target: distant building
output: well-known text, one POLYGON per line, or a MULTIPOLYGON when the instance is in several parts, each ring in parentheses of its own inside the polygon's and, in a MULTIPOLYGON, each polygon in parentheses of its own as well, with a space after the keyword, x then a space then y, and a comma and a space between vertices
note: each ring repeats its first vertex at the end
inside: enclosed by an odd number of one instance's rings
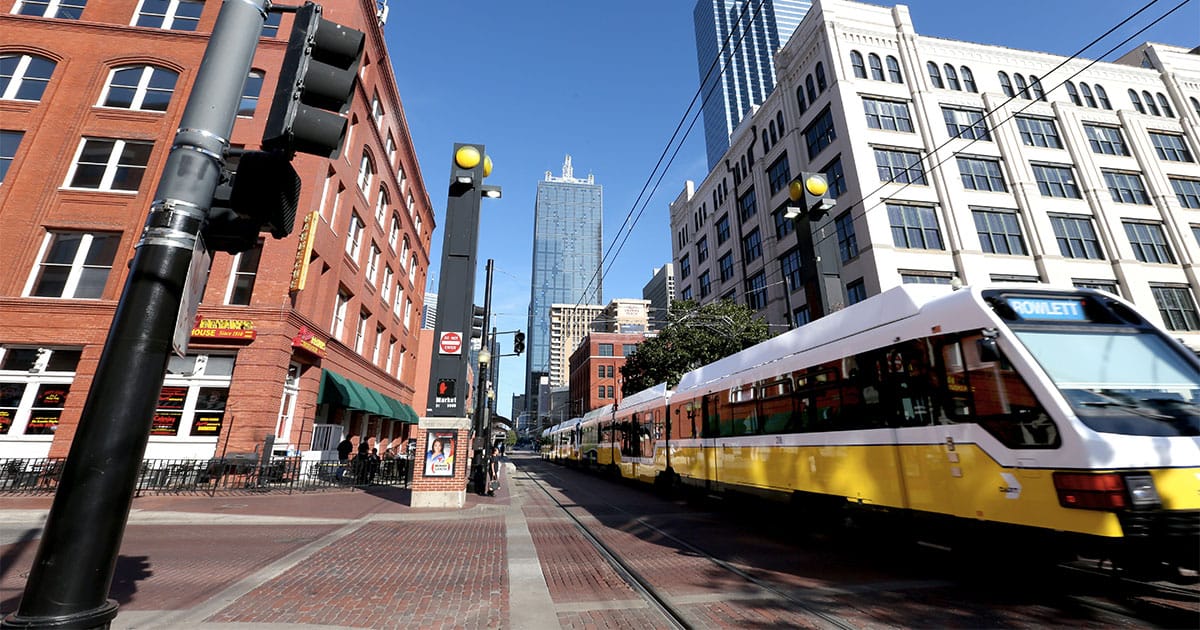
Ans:
POLYGON ((776 85, 776 70, 772 60, 776 51, 786 43, 812 4, 809 0, 761 0, 757 2, 742 0, 698 0, 693 11, 699 77, 705 99, 702 107, 708 167, 714 169, 729 147, 730 136, 753 106, 763 103, 776 85))
POLYGON ((561 176, 553 176, 548 170, 543 181, 538 182, 535 206, 531 291, 527 332, 527 382, 526 386, 527 402, 531 409, 537 409, 538 375, 550 373, 551 349, 551 304, 602 304, 602 229, 603 209, 602 186, 596 184, 592 175, 582 178, 575 178, 569 154, 564 162, 561 176))
POLYGON ((625 333, 595 332, 584 339, 570 357, 570 397, 574 415, 580 416, 589 411, 610 403, 619 403, 622 398, 621 389, 621 368, 625 363, 626 357, 633 353, 646 337, 643 333, 625 333))
POLYGON ((1200 346, 1200 315, 1197 310, 1200 221, 1200 146, 1200 62, 1187 48, 1144 43, 1113 62, 1099 62, 917 34, 906 6, 885 7, 843 0, 816 1, 789 43, 776 55, 778 87, 739 132, 722 162, 697 186, 689 181, 671 208, 673 256, 681 296, 693 295, 702 303, 728 298, 749 306, 773 325, 794 325, 904 283, 1023 282, 1098 288, 1123 296, 1193 346, 1200 346), (788 181, 804 171, 826 173, 837 206, 803 235, 786 216, 788 181))
POLYGON ((425 300, 422 309, 422 323, 421 328, 431 330, 435 329, 437 316, 438 302, 438 297, 436 293, 427 293, 425 295, 425 300))
POLYGON ((667 322, 670 305, 675 299, 675 283, 674 266, 669 263, 655 269, 651 280, 643 287, 642 294, 643 298, 649 302, 649 329, 660 332, 667 322))
POLYGON ((577 305, 573 304, 555 304, 551 306, 549 335, 550 347, 549 382, 552 387, 567 386, 569 379, 569 359, 579 342, 591 332, 594 322, 604 311, 605 307, 600 305, 577 305))

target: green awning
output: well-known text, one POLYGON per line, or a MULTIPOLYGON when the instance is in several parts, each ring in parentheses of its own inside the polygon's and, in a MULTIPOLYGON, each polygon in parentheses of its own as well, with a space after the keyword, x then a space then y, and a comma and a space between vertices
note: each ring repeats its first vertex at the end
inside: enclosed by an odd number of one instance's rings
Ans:
POLYGON ((395 419, 406 423, 415 424, 418 420, 417 414, 409 405, 327 369, 323 373, 317 400, 318 404, 328 404, 348 409, 364 411, 373 414, 395 419))

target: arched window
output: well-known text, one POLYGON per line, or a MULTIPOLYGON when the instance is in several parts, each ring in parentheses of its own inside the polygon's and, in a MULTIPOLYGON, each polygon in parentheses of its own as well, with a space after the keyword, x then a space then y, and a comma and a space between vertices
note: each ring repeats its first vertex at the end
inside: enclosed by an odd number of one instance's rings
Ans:
POLYGON ((1147 111, 1152 115, 1157 116, 1161 115, 1151 94, 1147 91, 1143 91, 1142 94, 1147 111))
POLYGON ((961 66, 960 69, 960 73, 966 90, 973 93, 977 93, 978 91, 972 72, 969 67, 961 66))
POLYGON ((855 77, 865 79, 867 76, 863 57, 857 50, 851 50, 850 55, 853 73, 855 77))
POLYGON ((1099 102, 1102 107, 1107 110, 1112 110, 1112 106, 1105 90, 1101 85, 1095 83, 1094 88, 1099 102))
POLYGON ((813 78, 814 77, 810 74, 806 76, 805 83, 806 90, 809 102, 815 102, 817 95, 813 78))
POLYGON ((40 56, 24 54, 2 54, 0 58, 0 99, 9 100, 40 101, 56 66, 56 62, 40 56))
POLYGON ((960 91, 961 87, 955 70, 953 66, 949 64, 944 64, 943 68, 945 75, 947 86, 950 89, 960 91))
POLYGON ((776 115, 776 121, 780 136, 781 137, 785 134, 784 119, 782 111, 778 111, 776 115))
POLYGON ((1090 86, 1086 83, 1081 82, 1079 85, 1081 95, 1085 103, 1088 107, 1095 108, 1098 106, 1092 92, 1090 86))
POLYGON ((99 106, 144 111, 165 111, 169 104, 178 76, 176 72, 163 68, 148 65, 116 68, 111 71, 100 99, 99 106))
POLYGON ((1200 99, 1193 97, 1188 97, 1191 103, 1194 110, 1199 117, 1200 115, 1200 99))
POLYGON ((886 62, 890 81, 896 83, 903 83, 903 77, 897 58, 890 55, 886 57, 886 62))
POLYGON ((1008 74, 1003 71, 998 71, 998 78, 1001 85, 1002 91, 1006 96, 1011 97, 1015 96, 1008 74))
POLYGON ((1039 78, 1034 75, 1030 75, 1029 80, 1033 98, 1042 101, 1047 101, 1039 78))
POLYGON ((1022 98, 1029 99, 1030 97, 1027 83, 1023 75, 1019 73, 1014 73, 1013 78, 1015 85, 1017 94, 1022 98))
POLYGON ((796 92, 796 96, 798 109, 798 113, 802 115, 806 112, 807 106, 804 93, 804 87, 797 87, 796 92))
POLYGON ((410 242, 408 236, 404 236, 403 239, 402 248, 400 253, 399 260, 401 266, 405 266, 408 258, 411 247, 410 246, 410 242))
POLYGON ((360 163, 360 167, 357 180, 358 186, 364 194, 369 194, 370 187, 375 173, 374 164, 369 152, 364 151, 360 163))
POLYGON ((940 71, 936 63, 931 61, 927 63, 927 68, 931 83, 936 88, 943 89, 944 85, 940 73, 940 71))
POLYGON ((827 87, 827 81, 822 62, 818 62, 816 65, 815 70, 817 86, 819 92, 823 92, 827 87))
MULTIPOLYGON (((765 150, 769 150, 769 138, 767 129, 763 129, 761 133, 761 140, 765 150)), ((774 125, 773 120, 771 124, 772 128, 774 125)))
POLYGON ((386 188, 380 187, 376 202, 375 216, 378 224, 382 227, 384 226, 387 214, 387 208, 389 204, 389 198, 386 188))
POLYGON ((398 242, 400 233, 400 219, 398 214, 393 213, 389 233, 389 245, 394 251, 398 242))
POLYGON ((1135 110, 1142 114, 1146 114, 1146 110, 1142 104, 1136 91, 1132 89, 1128 89, 1128 95, 1135 110))
POLYGON ((239 105, 237 116, 242 117, 253 117, 256 110, 264 79, 264 72, 257 70, 251 70, 248 74, 239 105))
MULTIPOLYGON (((774 120, 769 122, 770 142, 771 146, 775 144, 778 138, 776 125, 774 120)), ((764 151, 768 150, 767 149, 766 143, 764 143, 764 151)))
POLYGON ((1165 116, 1174 118, 1173 109, 1170 107, 1169 102, 1163 93, 1157 93, 1156 95, 1160 108, 1165 116))
POLYGON ((1066 81, 1065 84, 1067 92, 1072 103, 1078 106, 1082 106, 1082 102, 1079 96, 1078 92, 1074 83, 1070 81, 1066 81))
POLYGON ((868 55, 868 60, 871 71, 871 78, 874 80, 883 81, 884 79, 883 71, 881 61, 879 56, 873 53, 868 55))
POLYGON ((411 285, 415 285, 415 279, 418 262, 417 257, 414 253, 410 260, 410 264, 408 270, 408 277, 411 285))

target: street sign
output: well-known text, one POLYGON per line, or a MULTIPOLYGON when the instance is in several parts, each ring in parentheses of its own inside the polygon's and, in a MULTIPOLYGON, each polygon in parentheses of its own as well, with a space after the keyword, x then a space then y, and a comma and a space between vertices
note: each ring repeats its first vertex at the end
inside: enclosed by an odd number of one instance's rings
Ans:
POLYGON ((445 331, 441 333, 439 341, 439 353, 446 355, 457 355, 462 353, 463 341, 461 333, 452 331, 445 331))
POLYGON ((193 328, 197 322, 196 315, 207 281, 208 273, 211 266, 212 256, 207 250, 201 236, 197 234, 185 283, 172 340, 172 348, 179 357, 185 357, 193 328))

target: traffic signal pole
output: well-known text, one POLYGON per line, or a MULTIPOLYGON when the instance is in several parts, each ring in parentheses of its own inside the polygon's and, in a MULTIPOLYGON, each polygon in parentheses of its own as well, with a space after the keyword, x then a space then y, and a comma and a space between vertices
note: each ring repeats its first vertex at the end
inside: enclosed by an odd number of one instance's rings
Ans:
POLYGON ((2 628, 108 628, 118 609, 116 601, 107 598, 167 364, 193 251, 219 181, 242 92, 267 13, 267 0, 229 0, 221 8, 170 151, 117 307, 25 588, 18 610, 0 622, 2 628))

